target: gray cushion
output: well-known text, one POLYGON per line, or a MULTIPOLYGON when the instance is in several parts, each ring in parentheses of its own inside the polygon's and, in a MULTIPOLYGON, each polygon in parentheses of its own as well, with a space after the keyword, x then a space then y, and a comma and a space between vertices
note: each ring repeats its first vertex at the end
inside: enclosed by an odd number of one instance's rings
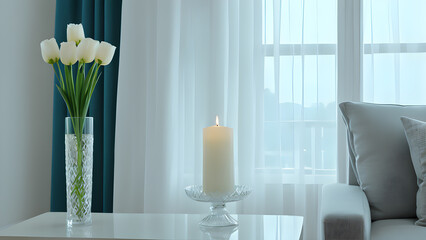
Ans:
POLYGON ((417 192, 417 196, 416 200, 417 206, 416 212, 418 220, 415 225, 426 226, 426 186, 425 182, 426 172, 426 123, 424 122, 404 117, 401 118, 403 123, 405 130, 407 140, 409 145, 411 156, 412 162, 416 173, 417 179, 417 183, 419 188, 417 192))
POLYGON ((414 225, 415 219, 391 219, 389 220, 382 220, 373 222, 371 228, 371 240, 415 240, 426 239, 426 228, 414 225))
POLYGON ((417 190, 416 177, 411 161, 409 149, 403 127, 400 121, 400 116, 406 116, 422 120, 426 120, 426 106, 408 106, 381 104, 357 103, 348 102, 340 104, 340 109, 343 115, 347 127, 349 150, 352 157, 351 161, 356 170, 359 185, 364 190, 370 205, 372 220, 396 218, 411 218, 416 217, 416 194, 417 190))

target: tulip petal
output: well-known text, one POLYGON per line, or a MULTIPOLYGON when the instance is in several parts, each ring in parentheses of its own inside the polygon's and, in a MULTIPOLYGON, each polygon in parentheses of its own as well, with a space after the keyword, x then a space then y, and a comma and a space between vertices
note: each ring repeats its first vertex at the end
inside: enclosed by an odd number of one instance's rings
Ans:
POLYGON ((47 39, 41 42, 40 44, 42 56, 43 60, 47 63, 52 64, 56 63, 59 59, 59 48, 55 38, 50 38, 52 39, 47 39))
POLYGON ((116 48, 116 47, 107 42, 101 42, 97 50, 96 55, 96 62, 97 62, 102 65, 107 65, 112 61, 116 48))

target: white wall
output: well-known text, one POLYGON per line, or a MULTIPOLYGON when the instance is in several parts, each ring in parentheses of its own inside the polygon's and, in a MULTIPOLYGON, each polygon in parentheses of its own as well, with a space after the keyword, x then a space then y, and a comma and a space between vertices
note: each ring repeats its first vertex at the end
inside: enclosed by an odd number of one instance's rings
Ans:
POLYGON ((0 0, 0 227, 24 220, 49 210, 50 204, 50 184, 52 129, 52 119, 53 71, 50 65, 43 63, 40 51, 40 41, 54 36, 55 0, 0 0))

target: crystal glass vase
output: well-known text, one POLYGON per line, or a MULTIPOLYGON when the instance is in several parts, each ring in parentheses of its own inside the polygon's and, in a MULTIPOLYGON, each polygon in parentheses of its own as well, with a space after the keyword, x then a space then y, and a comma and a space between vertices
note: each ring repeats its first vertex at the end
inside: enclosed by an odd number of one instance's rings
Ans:
POLYGON ((91 224, 92 181, 93 165, 93 145, 94 141, 93 130, 93 117, 67 117, 65 120, 65 140, 66 182, 67 204, 67 224, 69 227, 80 224, 91 224))

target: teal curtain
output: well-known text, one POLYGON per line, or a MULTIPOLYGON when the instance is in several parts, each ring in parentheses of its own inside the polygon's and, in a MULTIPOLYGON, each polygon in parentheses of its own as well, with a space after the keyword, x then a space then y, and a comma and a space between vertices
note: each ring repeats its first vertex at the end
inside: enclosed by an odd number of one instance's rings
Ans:
MULTIPOLYGON (((88 116, 94 117, 94 152, 92 212, 112 212, 113 204, 114 147, 117 89, 120 45, 121 12, 122 0, 56 0, 55 37, 58 43, 66 41, 66 28, 68 23, 82 23, 85 31, 85 36, 101 41, 106 41, 117 47, 114 58, 108 66, 101 68, 102 74, 93 94, 88 116)), ((52 160, 51 191, 51 211, 66 211, 65 155, 64 136, 65 118, 67 114, 67 108, 57 89, 53 86, 54 91, 53 110, 53 137, 52 160)))

